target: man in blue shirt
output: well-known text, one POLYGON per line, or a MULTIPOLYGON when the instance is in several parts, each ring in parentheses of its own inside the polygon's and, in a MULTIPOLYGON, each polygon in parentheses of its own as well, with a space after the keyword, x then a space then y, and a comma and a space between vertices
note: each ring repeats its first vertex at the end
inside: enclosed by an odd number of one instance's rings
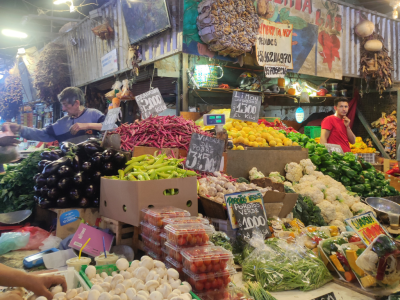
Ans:
POLYGON ((19 132, 21 137, 29 140, 33 140, 45 142, 51 142, 56 140, 60 143, 66 141, 74 143, 79 143, 98 133, 102 127, 102 123, 105 119, 105 115, 96 109, 88 108, 84 107, 85 101, 85 97, 82 91, 76 87, 67 87, 57 96, 62 105, 62 110, 68 114, 53 124, 43 129, 38 129, 26 127, 15 123, 3 123, 10 126, 11 131, 15 133, 19 132))

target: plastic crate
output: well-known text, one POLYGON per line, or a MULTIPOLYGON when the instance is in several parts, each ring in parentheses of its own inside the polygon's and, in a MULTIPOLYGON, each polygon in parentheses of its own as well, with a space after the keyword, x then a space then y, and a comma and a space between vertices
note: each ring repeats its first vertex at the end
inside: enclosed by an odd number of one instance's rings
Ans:
POLYGON ((227 236, 231 239, 236 239, 236 237, 238 230, 234 229, 233 230, 229 220, 216 219, 212 218, 211 220, 214 227, 216 231, 221 231, 227 234, 227 236))
POLYGON ((88 284, 73 267, 69 267, 67 270, 55 272, 45 273, 39 275, 39 276, 60 275, 65 277, 67 285, 67 289, 74 289, 82 287, 85 291, 91 290, 88 284))
POLYGON ((367 162, 373 164, 375 163, 375 153, 356 153, 357 156, 361 157, 367 162))
POLYGON ((305 126, 304 129, 304 134, 308 136, 310 138, 316 138, 321 136, 321 126, 305 126))

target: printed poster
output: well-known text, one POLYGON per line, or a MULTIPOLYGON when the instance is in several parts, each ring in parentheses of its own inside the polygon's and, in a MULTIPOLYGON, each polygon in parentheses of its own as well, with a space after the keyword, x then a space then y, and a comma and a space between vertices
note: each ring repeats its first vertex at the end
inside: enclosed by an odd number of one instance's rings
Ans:
POLYGON ((350 226, 359 236, 366 246, 370 245, 375 238, 381 234, 384 234, 390 237, 391 236, 381 224, 377 220, 372 212, 368 212, 345 220, 346 224, 350 226))
POLYGON ((292 42, 293 24, 280 24, 266 20, 262 20, 259 29, 259 34, 256 43, 256 55, 257 61, 260 66, 271 66, 275 67, 279 66, 284 67, 287 69, 293 69, 292 46, 292 42))

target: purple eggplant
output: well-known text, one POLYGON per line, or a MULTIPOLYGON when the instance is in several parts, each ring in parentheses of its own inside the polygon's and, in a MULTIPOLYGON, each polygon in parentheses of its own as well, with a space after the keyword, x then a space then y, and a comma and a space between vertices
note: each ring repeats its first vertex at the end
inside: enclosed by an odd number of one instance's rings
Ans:
POLYGON ((42 175, 46 178, 53 174, 55 174, 61 166, 70 166, 71 162, 71 159, 68 157, 63 157, 47 165, 44 169, 42 173, 42 175))
POLYGON ((118 169, 125 167, 126 159, 124 155, 122 153, 118 152, 114 155, 113 160, 114 164, 116 165, 118 169))
POLYGON ((42 172, 45 167, 52 162, 49 160, 42 160, 38 162, 39 173, 40 172, 42 172))
POLYGON ((114 174, 116 172, 114 166, 115 165, 111 162, 107 162, 103 164, 102 169, 104 173, 104 174, 109 176, 114 174))
POLYGON ((102 151, 103 148, 102 148, 98 145, 91 143, 86 143, 84 146, 85 151, 87 155, 91 157, 94 153, 102 151))
POLYGON ((63 208, 67 208, 67 207, 71 206, 71 204, 68 199, 67 197, 62 197, 58 199, 57 200, 57 207, 63 208))
POLYGON ((42 175, 41 175, 37 177, 36 182, 37 187, 41 188, 42 187, 47 184, 47 179, 42 175))
POLYGON ((34 186, 34 191, 36 196, 41 196, 41 188, 37 186, 34 186))
POLYGON ((40 197, 36 195, 33 197, 35 203, 38 204, 39 202, 40 197))
POLYGON ((58 184, 58 188, 60 188, 62 190, 70 189, 73 185, 73 182, 71 178, 67 177, 65 178, 61 178, 63 179, 59 180, 58 184))
POLYGON ((95 207, 99 207, 100 205, 100 198, 99 197, 95 197, 92 202, 92 206, 95 207))
POLYGON ((65 165, 61 166, 58 170, 58 175, 61 177, 68 177, 72 175, 73 173, 72 169, 71 168, 71 167, 65 165))
POLYGON ((53 202, 49 201, 47 198, 41 197, 39 199, 39 204, 38 202, 39 207, 46 209, 54 207, 54 206, 53 202))
POLYGON ((78 190, 79 189, 73 188, 69 190, 69 198, 73 201, 75 201, 79 200, 80 196, 80 194, 78 190))
POLYGON ((58 176, 55 174, 51 175, 47 178, 47 186, 50 188, 56 187, 59 180, 58 176))
POLYGON ((47 194, 48 198, 54 200, 58 198, 59 194, 59 190, 56 188, 53 188, 49 189, 49 190, 47 194))
POLYGON ((87 161, 88 162, 84 162, 82 165, 82 170, 87 173, 91 172, 93 168, 92 169, 92 165, 91 162, 87 161))
POLYGON ((76 145, 73 143, 67 142, 63 142, 60 147, 60 148, 64 155, 70 152, 75 152, 76 148, 76 145))
POLYGON ((82 197, 79 202, 78 206, 81 208, 86 208, 90 206, 91 204, 90 200, 84 197, 82 197))
POLYGON ((94 185, 90 184, 86 186, 84 192, 86 197, 87 196, 88 198, 92 198, 95 194, 95 189, 94 185))
POLYGON ((100 184, 101 177, 102 175, 101 171, 97 171, 93 173, 92 178, 93 183, 97 185, 100 184))
POLYGON ((49 189, 47 186, 48 185, 46 185, 42 187, 41 190, 41 195, 42 197, 46 197, 47 199, 47 196, 49 189))
POLYGON ((42 160, 48 160, 52 161, 51 157, 50 159, 50 153, 52 152, 48 151, 42 151, 44 152, 40 153, 40 156, 42 160))
POLYGON ((103 161, 106 162, 110 162, 114 156, 117 152, 116 150, 112 149, 108 149, 106 150, 102 153, 103 161))
POLYGON ((42 173, 38 173, 33 176, 33 180, 36 182, 36 180, 41 174, 42 173))
POLYGON ((96 137, 92 137, 88 138, 87 142, 100 146, 101 142, 101 139, 95 138, 96 137))
POLYGON ((53 161, 57 160, 62 157, 58 152, 55 151, 57 150, 54 150, 50 152, 49 157, 50 159, 49 160, 53 161))
POLYGON ((76 172, 80 172, 81 168, 80 159, 78 155, 75 155, 72 161, 72 169, 76 172))
POLYGON ((102 161, 102 157, 100 153, 100 155, 96 154, 97 155, 92 156, 91 161, 92 166, 97 169, 99 169, 101 167, 102 161))
POLYGON ((82 187, 85 181, 84 175, 81 173, 76 173, 73 178, 73 182, 74 186, 80 188, 78 187, 82 187))

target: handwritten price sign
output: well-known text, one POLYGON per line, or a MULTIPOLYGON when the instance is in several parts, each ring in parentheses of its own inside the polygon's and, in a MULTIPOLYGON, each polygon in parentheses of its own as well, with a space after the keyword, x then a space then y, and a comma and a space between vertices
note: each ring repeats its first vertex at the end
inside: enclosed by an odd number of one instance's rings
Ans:
POLYGON ((149 91, 143 94, 136 96, 136 100, 138 105, 141 112, 142 118, 145 119, 151 116, 152 115, 157 115, 167 109, 167 108, 164 101, 158 88, 149 91))
POLYGON ((243 121, 258 122, 260 111, 262 97, 261 96, 240 92, 234 91, 232 98, 230 118, 241 120, 243 121))

